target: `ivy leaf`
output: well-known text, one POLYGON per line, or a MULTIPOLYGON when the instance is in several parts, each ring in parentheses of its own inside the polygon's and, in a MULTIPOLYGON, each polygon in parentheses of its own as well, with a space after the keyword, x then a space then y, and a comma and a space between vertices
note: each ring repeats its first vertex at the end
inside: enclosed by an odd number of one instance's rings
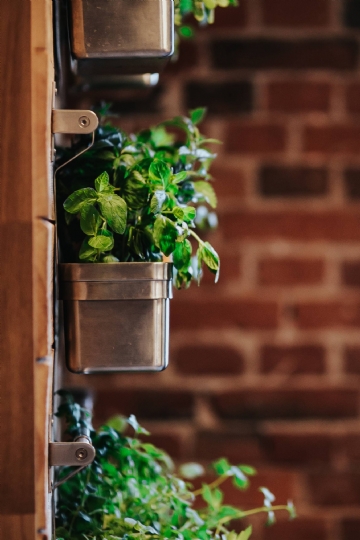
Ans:
POLYGON ((71 214, 75 214, 79 212, 81 208, 85 203, 90 204, 95 203, 97 199, 97 194, 95 190, 91 188, 84 188, 79 190, 78 190, 71 194, 65 201, 63 205, 64 209, 71 214))
POLYGON ((176 246, 173 255, 173 262, 176 269, 181 270, 187 270, 189 266, 191 261, 192 247, 190 242, 187 238, 182 242, 176 242, 176 246))
POLYGON ((111 229, 117 233, 122 234, 124 233, 126 227, 127 217, 127 207, 126 202, 122 198, 115 194, 110 194, 108 195, 101 195, 99 198, 99 204, 101 212, 111 229))
POLYGON ((159 213, 163 205, 167 198, 166 192, 163 190, 156 190, 151 200, 150 205, 150 210, 155 214, 159 213))
POLYGON ((89 239, 85 238, 83 242, 80 249, 79 254, 79 258, 80 260, 89 261, 95 261, 98 252, 95 248, 89 245, 89 239))
POLYGON ((90 246, 98 250, 103 251, 109 251, 113 248, 114 244, 113 236, 111 232, 107 230, 101 230, 99 235, 91 238, 88 242, 90 246))
POLYGON ((87 203, 82 206, 80 213, 80 227, 84 233, 90 236, 95 236, 102 222, 99 212, 96 209, 92 204, 87 204, 87 203))
POLYGON ((174 250, 176 246, 176 240, 178 236, 177 230, 175 225, 172 221, 167 218, 163 216, 158 216, 154 224, 154 231, 153 235, 156 246, 163 252, 165 256, 169 256, 174 250))
POLYGON ((106 191, 109 186, 109 176, 107 172, 103 172, 102 174, 95 179, 95 188, 98 193, 105 191, 106 191))
MULTIPOLYGON (((190 112, 190 118, 192 122, 192 123, 196 125, 202 121, 206 114, 207 110, 206 108, 198 108, 191 111, 190 112)), ((217 1, 215 0, 208 0, 206 1, 210 1, 213 3, 217 1)))
POLYGON ((212 208, 216 208, 217 204, 217 198, 214 190, 212 186, 212 185, 205 181, 196 181, 198 182, 194 182, 194 187, 196 192, 200 195, 209 203, 212 208))
POLYGON ((152 182, 156 184, 160 183, 164 188, 168 185, 171 175, 171 171, 167 163, 161 160, 154 160, 151 164, 149 170, 149 178, 152 182))

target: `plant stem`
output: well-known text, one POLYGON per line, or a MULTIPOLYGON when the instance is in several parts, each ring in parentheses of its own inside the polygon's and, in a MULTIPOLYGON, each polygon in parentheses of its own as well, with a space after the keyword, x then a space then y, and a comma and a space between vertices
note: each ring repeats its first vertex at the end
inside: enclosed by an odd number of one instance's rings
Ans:
POLYGON ((205 244, 200 238, 193 230, 189 229, 190 236, 191 234, 199 243, 199 244, 203 245, 205 244))
POLYGON ((260 513, 266 513, 278 511, 283 510, 288 510, 288 505, 276 505, 278 506, 266 507, 262 507, 246 511, 242 511, 237 515, 231 516, 227 516, 221 519, 218 524, 215 534, 218 534, 221 528, 224 524, 233 520, 239 519, 260 513))
MULTIPOLYGON (((220 485, 227 480, 227 479, 231 477, 227 475, 223 475, 219 477, 207 486, 211 489, 214 489, 220 485)), ((192 494, 195 496, 201 495, 203 491, 203 487, 199 489, 194 491, 192 494)))

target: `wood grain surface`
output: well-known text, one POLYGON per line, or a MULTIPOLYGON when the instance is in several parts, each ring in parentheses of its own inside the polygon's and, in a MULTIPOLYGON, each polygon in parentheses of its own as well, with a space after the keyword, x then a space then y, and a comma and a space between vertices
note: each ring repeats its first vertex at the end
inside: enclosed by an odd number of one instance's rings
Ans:
POLYGON ((48 429, 51 398, 53 360, 52 309, 53 225, 51 165, 50 158, 51 144, 51 114, 53 90, 52 25, 51 0, 12 0, 0 3, 0 327, 0 540, 45 540, 50 535, 50 518, 47 480, 48 472, 47 461, 48 429))

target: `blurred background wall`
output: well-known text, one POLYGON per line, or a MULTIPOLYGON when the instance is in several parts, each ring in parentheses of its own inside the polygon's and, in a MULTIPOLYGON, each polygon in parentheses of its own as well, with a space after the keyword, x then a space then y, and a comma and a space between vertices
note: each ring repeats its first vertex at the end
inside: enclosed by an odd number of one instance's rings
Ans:
MULTIPOLYGON (((208 106, 208 114, 201 131, 224 141, 212 170, 219 199, 219 227, 210 240, 221 255, 222 269, 219 284, 214 285, 209 274, 199 289, 194 284, 190 290, 176 293, 171 306, 171 366, 161 374, 81 378, 74 375, 73 384, 97 387, 96 424, 117 413, 134 414, 153 434, 153 441, 166 449, 177 460, 199 460, 205 463, 224 455, 234 462, 254 464, 260 472, 248 494, 235 498, 231 491, 228 499, 241 505, 262 503, 256 489, 264 484, 276 494, 279 503, 294 499, 300 518, 289 524, 284 514, 274 528, 265 529, 256 521, 254 539, 266 540, 360 540, 360 86, 360 0, 241 0, 237 9, 218 10, 215 26, 197 31, 196 39, 182 43, 179 61, 165 69, 159 86, 147 94, 110 96, 124 129, 145 127, 198 106, 208 106)), ((85 105, 97 98, 90 94, 81 97, 85 105)))

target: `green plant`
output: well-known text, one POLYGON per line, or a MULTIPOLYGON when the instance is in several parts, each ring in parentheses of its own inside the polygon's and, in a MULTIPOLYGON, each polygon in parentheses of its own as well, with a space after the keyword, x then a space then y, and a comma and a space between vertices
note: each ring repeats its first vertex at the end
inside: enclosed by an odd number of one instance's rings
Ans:
POLYGON ((187 16, 191 14, 201 24, 212 24, 214 21, 216 7, 220 7, 237 6, 238 4, 237 0, 175 0, 175 24, 180 34, 185 37, 190 37, 192 34, 192 29, 184 25, 183 23, 187 16))
MULTIPOLYGON (((215 156, 205 145, 210 142, 216 142, 201 135, 197 126, 205 114, 205 109, 197 109, 190 112, 190 117, 178 117, 136 135, 127 135, 109 124, 101 125, 96 132, 95 144, 85 153, 74 159, 59 171, 57 188, 58 200, 58 229, 65 262, 104 262, 161 261, 163 256, 172 256, 176 273, 175 280, 176 287, 188 286, 193 278, 200 282, 203 262, 218 280, 220 264, 218 254, 209 243, 200 239, 194 228, 215 215, 205 205, 215 208, 217 202, 208 169, 215 156), (193 249, 191 239, 198 243, 195 260, 192 256, 193 249), (169 128, 183 134, 180 138, 169 132, 169 128), (201 204, 200 213, 193 204, 201 204)), ((62 151, 58 163, 62 164, 74 157, 86 146, 88 139, 84 138, 62 151)))
MULTIPOLYGON (((68 433, 74 437, 89 429, 96 452, 94 462, 59 487, 56 520, 56 536, 58 540, 166 540, 247 540, 251 534, 251 525, 238 534, 231 529, 232 522, 259 513, 267 513, 269 525, 275 521, 275 511, 286 510, 292 518, 296 514, 291 502, 285 505, 273 506, 274 497, 267 488, 260 488, 264 496, 264 506, 246 511, 224 503, 220 485, 231 480, 236 488, 243 492, 248 486, 250 477, 257 473, 247 465, 232 466, 223 458, 212 464, 217 477, 211 484, 203 483, 201 488, 194 490, 188 481, 204 473, 202 466, 195 463, 189 463, 180 467, 178 474, 174 473, 174 465, 169 455, 150 444, 143 441, 138 437, 149 433, 138 424, 134 415, 127 419, 115 417, 96 432, 92 428, 90 415, 67 394, 63 394, 65 401, 59 408, 57 416, 66 418, 68 433), (128 425, 136 432, 132 438, 123 433, 128 425)), ((67 467, 60 471, 59 478, 63 477, 70 471, 67 467)))

